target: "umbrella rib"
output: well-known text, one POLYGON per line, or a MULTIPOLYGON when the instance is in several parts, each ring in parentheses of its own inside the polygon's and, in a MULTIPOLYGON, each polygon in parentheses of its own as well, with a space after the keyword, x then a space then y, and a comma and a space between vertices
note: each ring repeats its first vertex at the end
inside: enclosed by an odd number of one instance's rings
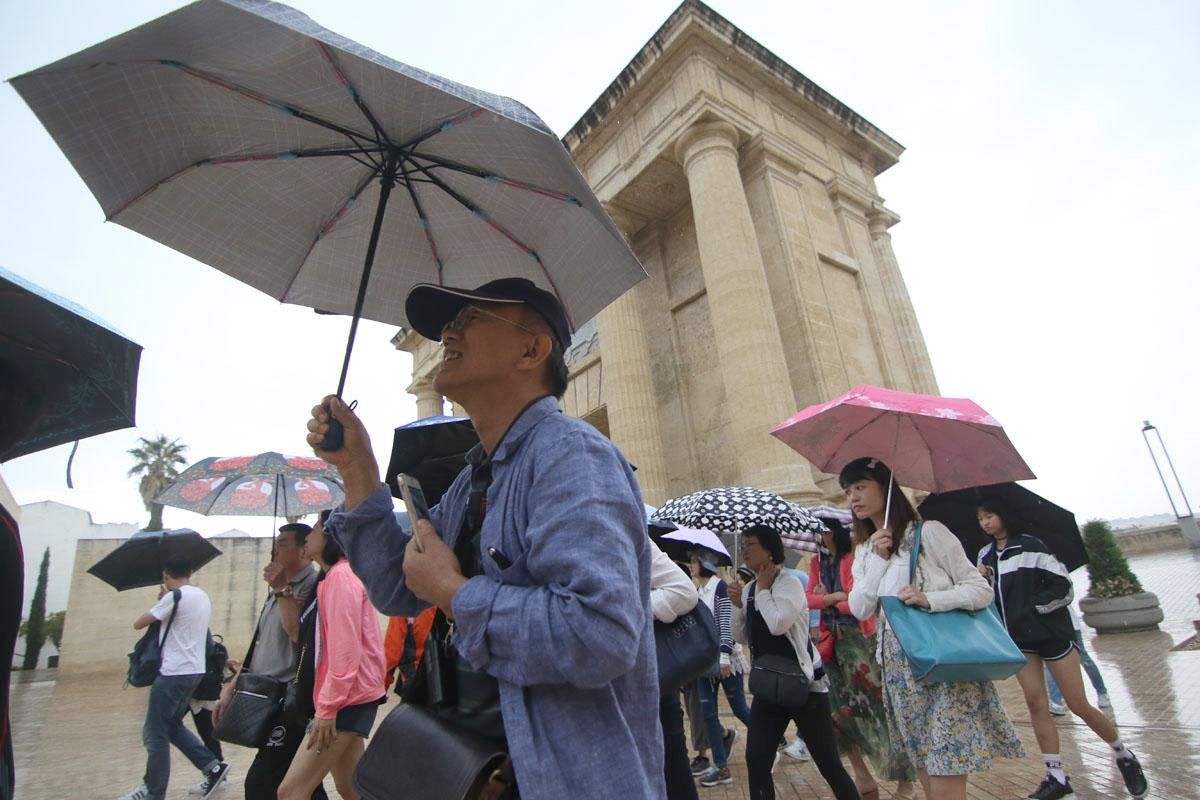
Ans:
POLYGON ((323 225, 300 261, 283 292, 283 297, 287 296, 291 291, 304 266, 315 247, 356 204, 363 191, 381 174, 382 167, 372 170, 370 175, 364 180, 335 214, 323 225))
POLYGON ((421 204, 410 179, 409 169, 402 160, 399 167, 403 176, 403 183, 411 198, 422 226, 428 244, 432 253, 438 274, 438 286, 444 285, 443 274, 444 266, 439 254, 433 235, 430 221, 421 204))
POLYGON ((269 98, 248 88, 186 64, 170 60, 158 60, 159 64, 177 69, 193 77, 237 94, 291 116, 341 134, 349 138, 356 144, 365 141, 379 143, 377 139, 320 117, 286 103, 269 98))
POLYGON ((576 327, 556 285, 540 256, 536 251, 525 244, 477 205, 466 198, 432 173, 430 167, 418 163, 407 155, 405 159, 453 199, 462 205, 473 214, 485 222, 532 258, 536 263, 565 311, 570 330, 574 331, 576 327))
POLYGON ((410 140, 400 145, 401 149, 411 153, 416 146, 438 134, 465 123, 474 118, 488 112, 482 108, 476 107, 462 113, 433 127, 410 140))
POLYGON ((334 71, 336 76, 346 89, 357 106, 374 130, 377 141, 382 141, 390 145, 392 142, 351 81, 338 65, 328 47, 322 42, 316 41, 317 47, 334 71))
POLYGON ((503 184, 512 188, 524 190, 550 198, 566 202, 576 206, 582 207, 582 203, 575 197, 555 190, 510 178, 475 167, 425 153, 412 152, 410 156, 431 162, 437 166, 474 176, 484 180, 503 184))

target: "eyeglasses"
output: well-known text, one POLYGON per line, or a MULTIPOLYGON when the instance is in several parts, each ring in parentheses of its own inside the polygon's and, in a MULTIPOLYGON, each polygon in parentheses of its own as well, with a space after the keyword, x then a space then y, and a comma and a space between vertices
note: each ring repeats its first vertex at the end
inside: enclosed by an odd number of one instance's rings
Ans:
POLYGON ((468 304, 463 306, 453 319, 443 325, 440 333, 443 340, 447 331, 461 331, 483 318, 488 318, 504 322, 530 334, 541 335, 545 333, 505 317, 487 311, 475 305, 468 304))

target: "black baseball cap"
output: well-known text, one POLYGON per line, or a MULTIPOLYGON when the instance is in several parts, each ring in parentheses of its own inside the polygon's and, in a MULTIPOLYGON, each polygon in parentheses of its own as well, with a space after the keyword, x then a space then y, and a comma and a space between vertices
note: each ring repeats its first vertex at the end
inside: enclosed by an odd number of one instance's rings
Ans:
POLYGON ((419 334, 434 341, 440 341, 443 327, 455 318, 464 306, 474 301, 525 304, 539 314, 548 324, 554 338, 565 352, 569 345, 571 334, 571 327, 561 303, 555 295, 538 287, 530 280, 523 278, 503 278, 486 283, 472 290, 425 283, 415 285, 407 295, 405 311, 411 327, 419 334))

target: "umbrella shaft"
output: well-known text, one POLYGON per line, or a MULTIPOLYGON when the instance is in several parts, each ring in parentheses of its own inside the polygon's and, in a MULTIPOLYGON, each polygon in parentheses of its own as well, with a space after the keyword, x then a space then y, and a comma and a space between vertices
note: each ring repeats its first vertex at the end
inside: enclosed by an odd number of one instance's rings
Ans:
POLYGON ((343 365, 337 389, 337 396, 341 399, 344 389, 352 350, 372 268, 390 193, 396 182, 399 157, 393 154, 389 156, 382 169, 380 194, 356 299, 346 347, 343 365))

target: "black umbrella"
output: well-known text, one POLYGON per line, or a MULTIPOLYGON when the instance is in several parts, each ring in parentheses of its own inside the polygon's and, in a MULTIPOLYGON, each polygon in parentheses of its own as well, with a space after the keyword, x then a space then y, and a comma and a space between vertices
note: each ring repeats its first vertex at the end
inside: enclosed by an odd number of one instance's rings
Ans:
POLYGON ((466 464, 465 454, 480 441, 468 417, 430 416, 399 427, 395 429, 392 451, 386 474, 386 481, 394 497, 401 497, 396 477, 400 473, 412 475, 419 481, 427 501, 432 506, 436 504, 466 464))
POLYGON ((133 426, 139 362, 142 348, 84 309, 41 288, 19 276, 0 268, 0 358, 8 361, 31 382, 46 407, 40 422, 12 447, 0 455, 0 460, 7 460, 94 435, 133 426))
POLYGON ((119 591, 161 584, 163 566, 166 561, 174 557, 185 557, 194 572, 220 555, 222 551, 194 530, 186 529, 157 531, 139 531, 87 570, 91 574, 111 585, 119 591))
POLYGON ((960 539, 968 557, 974 562, 980 549, 991 540, 981 529, 976 518, 976 506, 981 498, 996 497, 1007 503, 1016 519, 1009 522, 1019 529, 1011 533, 1026 533, 1041 539, 1055 556, 1071 571, 1087 563, 1088 559, 1074 514, 1016 483, 1011 482, 929 495, 918 507, 923 518, 942 522, 960 539))

